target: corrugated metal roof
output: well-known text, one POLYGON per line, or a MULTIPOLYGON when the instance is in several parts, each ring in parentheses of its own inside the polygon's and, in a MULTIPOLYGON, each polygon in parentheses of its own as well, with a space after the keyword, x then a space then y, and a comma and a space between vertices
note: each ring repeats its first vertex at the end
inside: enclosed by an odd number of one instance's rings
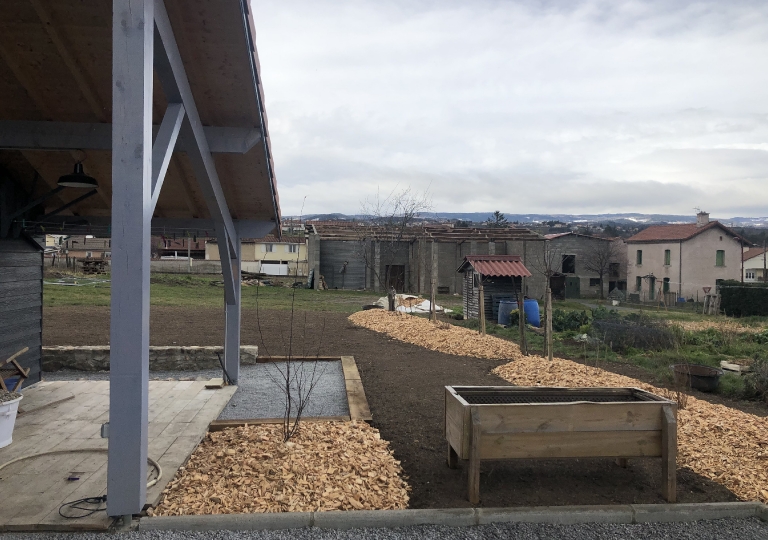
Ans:
POLYGON ((465 272, 468 266, 472 266, 473 269, 483 275, 497 277, 529 277, 533 274, 525 267, 519 255, 469 255, 464 258, 464 261, 457 271, 460 272, 465 272))

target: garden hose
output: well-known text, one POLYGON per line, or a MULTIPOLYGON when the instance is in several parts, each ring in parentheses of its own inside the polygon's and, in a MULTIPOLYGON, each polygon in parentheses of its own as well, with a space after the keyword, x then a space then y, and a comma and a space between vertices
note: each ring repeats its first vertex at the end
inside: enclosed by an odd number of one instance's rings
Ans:
MULTIPOLYGON (((105 453, 109 450, 105 448, 85 448, 83 449, 75 449, 55 450, 22 456, 9 461, 0 465, 0 470, 15 463, 29 459, 45 456, 61 454, 86 452, 105 453)), ((147 457, 147 462, 157 470, 157 477, 147 482, 147 488, 154 486, 162 477, 162 468, 156 461, 151 458, 147 457)))

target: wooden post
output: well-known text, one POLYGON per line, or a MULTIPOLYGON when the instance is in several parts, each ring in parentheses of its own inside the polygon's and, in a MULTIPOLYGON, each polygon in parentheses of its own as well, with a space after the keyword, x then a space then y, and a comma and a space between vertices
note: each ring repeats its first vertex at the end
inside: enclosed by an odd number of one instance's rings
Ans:
POLYGON ((483 278, 482 274, 479 274, 479 292, 478 305, 480 325, 480 332, 482 335, 486 335, 486 325, 485 310, 484 299, 483 278))
POLYGON ((480 443, 481 427, 478 415, 476 410, 472 410, 471 415, 471 424, 472 428, 471 435, 469 460, 468 483, 468 496, 469 502, 473 505, 479 504, 480 500, 479 490, 480 476, 480 457, 479 453, 480 447, 480 443))
POLYGON ((546 320, 545 324, 546 328, 546 342, 547 356, 550 363, 553 359, 553 339, 552 316, 552 301, 551 288, 548 287, 546 291, 546 320))
POLYGON ((454 469, 458 468, 458 455, 451 445, 452 444, 448 443, 448 452, 447 463, 449 468, 454 469))
POLYGON ((436 321, 436 310, 435 306, 436 296, 436 289, 437 285, 435 280, 433 278, 431 286, 430 313, 430 320, 436 321))
POLYGON ((521 284, 520 289, 517 295, 518 303, 519 320, 520 342, 520 348, 523 355, 528 355, 525 326, 524 296, 525 278, 521 276, 521 284))
POLYGON ((664 406, 662 416, 662 496, 670 503, 676 502, 676 466, 677 444, 677 423, 675 413, 675 408, 672 406, 664 406))

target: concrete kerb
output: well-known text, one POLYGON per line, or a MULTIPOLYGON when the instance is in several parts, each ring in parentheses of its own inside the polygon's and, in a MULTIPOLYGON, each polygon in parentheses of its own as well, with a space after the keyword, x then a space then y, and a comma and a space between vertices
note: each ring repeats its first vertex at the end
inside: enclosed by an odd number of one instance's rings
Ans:
POLYGON ((241 514, 197 516, 145 517, 139 521, 139 530, 186 530, 197 531, 220 530, 272 530, 311 527, 330 529, 374 528, 392 528, 416 525, 437 525, 459 527, 508 522, 559 524, 598 523, 620 523, 685 522, 729 518, 746 518, 755 517, 768 522, 768 506, 757 502, 722 503, 572 506, 556 507, 474 508, 454 509, 375 510, 349 511, 241 514))

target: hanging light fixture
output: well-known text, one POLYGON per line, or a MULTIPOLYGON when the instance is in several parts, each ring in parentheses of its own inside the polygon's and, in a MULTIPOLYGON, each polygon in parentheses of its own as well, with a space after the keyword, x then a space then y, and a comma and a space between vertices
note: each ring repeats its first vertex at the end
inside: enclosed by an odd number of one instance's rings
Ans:
POLYGON ((85 188, 98 188, 98 183, 94 178, 84 173, 83 167, 81 162, 76 162, 73 173, 61 176, 58 181, 57 185, 60 187, 85 188))

